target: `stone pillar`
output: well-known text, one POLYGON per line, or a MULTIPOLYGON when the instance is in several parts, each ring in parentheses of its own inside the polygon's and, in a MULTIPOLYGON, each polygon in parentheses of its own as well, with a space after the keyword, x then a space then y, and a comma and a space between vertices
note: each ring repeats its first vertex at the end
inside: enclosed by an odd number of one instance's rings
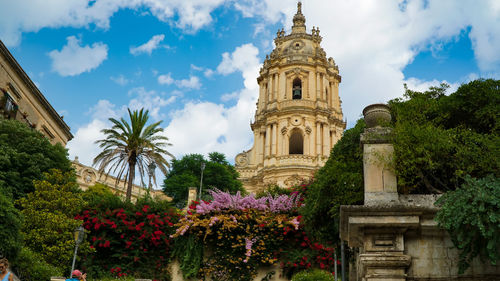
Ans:
POLYGON ((192 202, 197 200, 197 188, 195 187, 189 187, 188 196, 187 204, 185 208, 183 209, 187 210, 189 206, 192 202))
POLYGON ((316 152, 315 156, 320 156, 321 154, 321 123, 318 121, 317 120, 316 127, 316 136, 315 140, 316 146, 316 152))
POLYGON ((277 150, 277 140, 276 142, 277 136, 277 123, 273 123, 271 126, 272 130, 271 149, 271 155, 276 156, 277 150))
POLYGON ((316 100, 319 100, 321 96, 320 87, 320 75, 317 71, 316 76, 316 100))
POLYGON ((329 156, 330 148, 330 131, 329 127, 327 123, 324 123, 323 126, 323 155, 327 157, 329 156))
POLYGON ((277 98, 278 86, 278 74, 273 74, 273 100, 274 102, 277 98))
POLYGON ((364 187, 365 199, 365 205, 377 204, 387 202, 395 202, 398 200, 396 176, 394 170, 393 163, 394 149, 390 139, 392 133, 392 129, 388 127, 382 127, 392 120, 388 106, 384 104, 374 104, 366 107, 363 111, 364 117, 367 127, 361 137, 361 142, 363 146, 364 187))
POLYGON ((264 135, 261 131, 261 129, 259 129, 258 138, 256 141, 257 141, 258 159, 257 163, 263 163, 264 159, 264 151, 265 147, 264 140, 264 135))
POLYGON ((264 158, 270 156, 270 146, 271 134, 271 130, 270 125, 266 125, 265 143, 265 151, 264 158))

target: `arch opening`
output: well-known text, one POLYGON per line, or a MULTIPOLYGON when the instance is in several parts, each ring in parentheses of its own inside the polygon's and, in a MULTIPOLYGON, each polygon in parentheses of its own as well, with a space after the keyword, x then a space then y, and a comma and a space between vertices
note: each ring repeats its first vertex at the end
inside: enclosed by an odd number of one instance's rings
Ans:
POLYGON ((290 136, 289 141, 289 154, 303 154, 303 146, 304 142, 302 134, 299 130, 294 130, 290 136))
POLYGON ((295 78, 293 81, 292 92, 292 99, 301 99, 302 97, 302 83, 300 79, 299 78, 295 78))

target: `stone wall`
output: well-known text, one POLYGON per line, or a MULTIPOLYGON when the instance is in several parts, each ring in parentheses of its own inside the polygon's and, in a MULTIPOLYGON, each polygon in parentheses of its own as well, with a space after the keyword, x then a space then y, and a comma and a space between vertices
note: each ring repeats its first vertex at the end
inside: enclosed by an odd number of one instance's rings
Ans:
POLYGON ((500 265, 492 266, 487 261, 481 262, 478 258, 474 259, 469 269, 462 275, 458 275, 459 252, 453 245, 447 232, 439 228, 434 218, 439 209, 434 205, 439 195, 402 195, 397 193, 396 184, 396 176, 392 166, 393 148, 390 142, 391 129, 381 126, 390 121, 390 114, 386 105, 373 105, 365 108, 364 112, 367 128, 361 137, 364 156, 364 205, 352 206, 340 206, 340 235, 342 240, 346 241, 353 251, 354 259, 349 272, 349 281, 403 281, 410 280, 414 281, 469 280, 479 281, 486 280, 500 280, 500 265))

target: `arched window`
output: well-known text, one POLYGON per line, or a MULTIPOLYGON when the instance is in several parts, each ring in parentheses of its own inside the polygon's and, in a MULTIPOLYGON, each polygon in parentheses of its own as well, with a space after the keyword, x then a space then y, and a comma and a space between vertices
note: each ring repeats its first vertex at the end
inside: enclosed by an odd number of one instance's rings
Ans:
POLYGON ((301 99, 302 95, 302 83, 300 79, 298 78, 297 78, 293 80, 292 95, 292 99, 301 99))
POLYGON ((294 130, 291 135, 289 139, 289 154, 303 154, 303 137, 300 131, 301 130, 294 130))

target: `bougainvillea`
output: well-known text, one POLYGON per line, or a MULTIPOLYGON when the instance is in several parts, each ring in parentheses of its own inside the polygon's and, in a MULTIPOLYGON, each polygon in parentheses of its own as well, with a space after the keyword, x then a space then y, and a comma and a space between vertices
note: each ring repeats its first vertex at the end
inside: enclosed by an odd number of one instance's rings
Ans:
MULTIPOLYGON (((300 191, 294 191, 289 195, 266 196, 257 199, 252 195, 243 197, 239 194, 233 195, 219 191, 212 191, 213 201, 194 202, 189 208, 187 215, 176 224, 177 230, 172 236, 175 240, 175 246, 180 248, 176 256, 179 260, 185 277, 197 277, 206 280, 252 280, 256 275, 258 267, 268 265, 280 264, 287 276, 298 270, 317 267, 329 270, 333 269, 333 248, 329 248, 311 241, 306 235, 301 224, 301 217, 297 211, 302 201, 300 191), (191 243, 189 247, 182 245, 183 241, 191 243), (193 254, 196 247, 198 254, 193 254), (204 245, 201 251, 199 244, 204 245), (187 257, 186 252, 191 253, 187 257)), ((299 190, 305 190, 304 186, 299 190)))
POLYGON ((106 271, 111 275, 117 277, 131 276, 153 278, 159 280, 168 280, 167 266, 170 260, 171 235, 174 229, 174 225, 178 220, 179 215, 172 210, 161 211, 153 210, 149 205, 129 206, 129 208, 119 208, 111 210, 85 210, 75 218, 82 220, 84 228, 90 233, 88 239, 96 252, 90 256, 92 265, 106 271))

